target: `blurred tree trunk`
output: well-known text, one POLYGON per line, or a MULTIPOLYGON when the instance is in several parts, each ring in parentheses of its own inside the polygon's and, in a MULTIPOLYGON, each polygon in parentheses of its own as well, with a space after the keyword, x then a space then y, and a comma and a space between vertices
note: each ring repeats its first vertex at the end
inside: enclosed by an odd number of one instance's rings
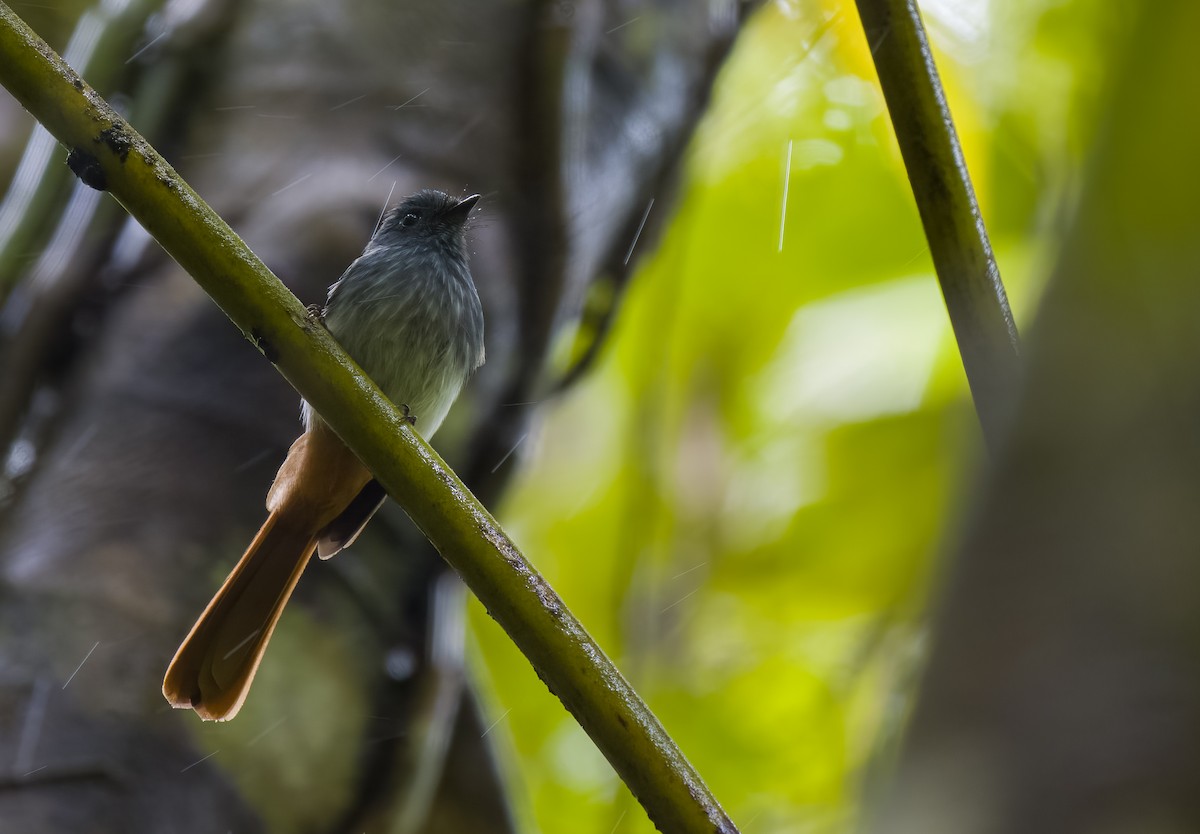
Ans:
POLYGON ((1142 4, 1126 18, 1128 55, 1111 71, 1112 92, 1071 233, 1027 345, 1028 374, 1016 424, 998 454, 953 560, 934 631, 931 660, 893 782, 875 808, 873 832, 1037 834, 1044 832, 1186 832, 1200 830, 1200 207, 1194 190, 1200 181, 1200 119, 1193 102, 1200 78, 1193 40, 1200 24, 1200 6, 1189 0, 1142 4))
MULTIPOLYGON (((178 268, 128 228, 119 236, 102 232, 63 268, 83 277, 51 304, 26 280, 12 296, 34 312, 18 319, 0 363, 31 363, 38 387, 24 392, 22 441, 37 454, 0 524, 0 819, 6 832, 507 831, 513 826, 461 667, 461 591, 399 511, 384 513, 351 552, 307 571, 241 715, 228 725, 202 725, 192 714, 169 711, 159 693, 162 673, 177 644, 262 520, 264 491, 298 428, 298 398, 178 268), (40 339, 38 351, 19 351, 23 338, 40 339)), ((589 287, 600 279, 620 287, 627 276, 626 254, 652 195, 662 207, 718 66, 736 34, 743 7, 735 1, 696 7, 671 0, 635 7, 619 2, 495 4, 448 2, 335 4, 260 0, 224 9, 219 43, 172 50, 170 39, 146 52, 150 80, 171 61, 191 62, 201 71, 179 74, 182 114, 160 143, 173 163, 305 302, 315 302, 363 246, 385 202, 425 186, 485 193, 473 240, 473 269, 487 313, 488 361, 437 438, 439 448, 484 500, 495 504, 534 405, 569 368, 548 368, 549 347, 580 319, 589 287)), ((644 252, 654 233, 654 217, 637 246, 644 252)))

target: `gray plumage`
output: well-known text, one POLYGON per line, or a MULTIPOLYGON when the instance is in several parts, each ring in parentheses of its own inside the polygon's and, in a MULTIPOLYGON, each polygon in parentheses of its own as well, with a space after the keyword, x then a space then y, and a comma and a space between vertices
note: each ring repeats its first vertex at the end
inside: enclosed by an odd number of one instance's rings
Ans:
MULTIPOLYGON (((330 332, 391 401, 408 408, 416 430, 427 439, 435 433, 469 375, 484 361, 483 310, 469 270, 465 239, 465 222, 479 195, 460 200, 437 190, 422 190, 386 213, 364 251, 330 288, 323 319, 330 332)), ((307 403, 303 403, 303 418, 307 429, 318 419, 307 403)))

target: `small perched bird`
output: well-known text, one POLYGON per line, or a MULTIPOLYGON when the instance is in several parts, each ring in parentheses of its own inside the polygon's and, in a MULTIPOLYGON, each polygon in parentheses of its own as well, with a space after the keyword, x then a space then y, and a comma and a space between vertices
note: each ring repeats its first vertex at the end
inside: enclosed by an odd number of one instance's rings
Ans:
MULTIPOLYGON (((436 432, 467 378, 484 361, 483 312, 468 266, 464 226, 479 196, 457 199, 439 191, 422 190, 385 214, 365 250, 330 288, 322 319, 329 331, 392 401, 402 407, 415 429, 428 440, 436 432)), ((372 483, 372 475, 305 401, 301 412, 305 431, 292 445, 266 497, 268 517, 234 569, 199 618, 171 661, 164 678, 163 694, 173 707, 194 709, 203 720, 229 720, 239 711, 285 604, 315 550, 325 560, 351 544, 383 501, 383 491, 372 483)))

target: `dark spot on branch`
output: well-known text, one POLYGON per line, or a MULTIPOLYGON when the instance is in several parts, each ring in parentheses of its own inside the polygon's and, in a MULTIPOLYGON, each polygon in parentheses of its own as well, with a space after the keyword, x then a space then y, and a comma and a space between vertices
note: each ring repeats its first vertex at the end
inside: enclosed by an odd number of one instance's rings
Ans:
POLYGON ((628 729, 628 723, 624 716, 618 713, 617 712, 616 717, 618 722, 623 729, 628 729))
POLYGON ((67 164, 71 171, 86 185, 96 190, 103 191, 107 190, 107 179, 98 159, 90 153, 74 148, 68 153, 67 164))
POLYGON ((132 145, 131 140, 123 128, 114 125, 107 128, 100 133, 96 141, 107 145, 123 164, 126 160, 132 145))
POLYGON ((249 332, 249 338, 258 350, 273 364, 277 363, 279 356, 278 352, 259 330, 255 329, 249 332))
POLYGON ((84 86, 82 79, 76 75, 72 80, 73 85, 77 90, 82 91, 84 86))
POLYGON ((561 621, 566 617, 561 600, 549 585, 538 576, 531 585, 546 611, 557 620, 561 621))

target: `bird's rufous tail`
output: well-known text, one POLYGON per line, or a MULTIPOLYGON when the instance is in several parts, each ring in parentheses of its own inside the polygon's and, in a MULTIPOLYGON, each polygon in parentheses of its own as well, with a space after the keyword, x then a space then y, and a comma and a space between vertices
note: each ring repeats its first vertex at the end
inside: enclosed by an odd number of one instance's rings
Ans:
POLYGON ((252 543, 184 640, 167 669, 163 684, 163 694, 175 708, 192 708, 204 719, 217 721, 232 719, 241 708, 270 638, 287 601, 315 549, 318 535, 312 528, 312 520, 284 506, 271 512, 252 543))

